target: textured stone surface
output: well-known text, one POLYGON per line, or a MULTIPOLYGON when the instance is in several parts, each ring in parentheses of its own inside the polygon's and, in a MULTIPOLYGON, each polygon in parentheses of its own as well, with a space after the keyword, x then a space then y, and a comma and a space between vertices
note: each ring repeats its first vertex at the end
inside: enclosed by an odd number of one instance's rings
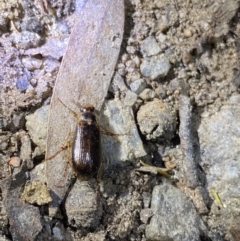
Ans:
POLYGON ((139 95, 140 98, 146 101, 148 100, 152 100, 155 96, 155 92, 151 89, 147 88, 143 90, 139 95))
POLYGON ((24 190, 21 196, 21 199, 31 204, 44 205, 49 203, 53 200, 52 199, 50 196, 50 194, 46 184, 43 183, 39 181, 34 181, 27 183, 24 188, 24 190))
POLYGON ((33 47, 37 47, 39 44, 41 40, 41 38, 39 34, 28 31, 24 31, 22 32, 14 32, 16 33, 12 34, 13 42, 17 47, 23 49, 27 49, 33 47))
POLYGON ((141 93, 147 86, 147 84, 145 80, 143 79, 140 79, 136 80, 130 84, 130 89, 137 94, 141 93))
MULTIPOLYGON (((229 101, 221 108, 221 110, 214 115, 203 119, 199 128, 199 135, 201 151, 202 164, 201 164, 204 170, 207 174, 207 178, 209 189, 214 188, 220 199, 224 208, 221 208, 216 221, 220 225, 224 225, 224 230, 228 230, 227 235, 230 240, 239 240, 233 237, 238 237, 237 233, 233 234, 232 238, 232 230, 236 230, 232 217, 237 217, 239 214, 238 208, 240 204, 240 192, 239 188, 240 176, 240 160, 239 155, 240 135, 240 131, 239 127, 240 123, 240 109, 239 107, 240 95, 236 95, 231 97, 229 101)), ((212 211, 214 210, 216 203, 212 207, 212 211)))
POLYGON ((145 156, 146 152, 144 148, 137 129, 134 119, 132 109, 123 105, 120 100, 111 100, 105 102, 105 107, 100 117, 100 121, 104 127, 108 130, 113 133, 120 134, 120 135, 111 136, 104 134, 104 131, 102 131, 101 140, 102 138, 102 145, 103 157, 111 162, 116 163, 119 161, 130 160, 134 158, 139 158, 145 156))
POLYGON ((77 179, 67 198, 65 205, 66 211, 67 216, 69 221, 73 226, 80 227, 96 227, 99 223, 102 213, 102 207, 100 202, 99 193, 97 186, 98 185, 96 181, 92 179, 92 182, 88 181, 82 181, 77 179))
POLYGON ((27 167, 26 163, 24 163, 19 173, 15 174, 14 176, 10 176, 2 181, 1 185, 4 199, 4 206, 6 210, 9 221, 10 229, 12 234, 13 240, 21 241, 30 240, 34 240, 39 233, 42 229, 42 226, 40 218, 40 213, 38 208, 22 201, 20 198, 23 188, 23 187, 26 182, 26 177, 27 167))
POLYGON ((143 41, 141 45, 141 52, 143 55, 144 56, 151 56, 159 54, 159 53, 161 50, 161 49, 154 36, 150 36, 143 40, 143 41))
POLYGON ((48 114, 49 106, 43 106, 34 112, 34 113, 27 116, 26 117, 27 123, 26 121, 26 126, 28 130, 32 140, 41 150, 41 151, 45 151, 46 147, 46 143, 47 127, 48 114))
POLYGON ((158 78, 163 77, 167 75, 169 70, 171 66, 169 60, 163 55, 159 55, 155 56, 149 57, 144 58, 140 67, 141 74, 146 77, 148 77, 152 80, 154 80, 158 78))
POLYGON ((207 234, 207 230, 203 222, 194 207, 190 200, 188 200, 184 194, 178 189, 167 183, 162 185, 157 186, 153 189, 151 207, 152 211, 154 215, 151 219, 150 224, 146 228, 146 234, 147 240, 155 241, 159 240, 168 241, 201 241, 203 236, 207 234))
POLYGON ((137 114, 137 120, 142 134, 146 135, 147 140, 148 139, 161 139, 170 140, 173 136, 176 129, 176 114, 174 110, 170 108, 167 104, 162 101, 158 99, 153 99, 155 100, 146 103, 146 104, 142 105, 137 114))
POLYGON ((32 155, 31 141, 29 135, 25 134, 21 137, 21 142, 20 157, 22 161, 26 161, 27 163, 28 168, 31 169, 32 169, 34 164, 33 163, 31 153, 32 155))
POLYGON ((137 100, 137 95, 133 92, 129 90, 128 90, 125 95, 124 102, 123 100, 124 105, 129 106, 130 106, 130 107, 134 105, 137 100))

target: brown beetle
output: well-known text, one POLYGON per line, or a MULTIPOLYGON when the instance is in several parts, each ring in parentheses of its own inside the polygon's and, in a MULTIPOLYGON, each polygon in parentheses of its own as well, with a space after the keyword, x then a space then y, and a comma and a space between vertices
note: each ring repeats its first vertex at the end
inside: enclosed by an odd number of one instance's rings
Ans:
MULTIPOLYGON (((74 137, 71 142, 72 149, 71 163, 76 175, 84 179, 90 177, 96 177, 98 173, 99 169, 101 165, 100 144, 100 131, 99 126, 97 122, 95 113, 94 112, 94 107, 90 104, 86 104, 80 107, 80 113, 76 113, 65 104, 58 98, 62 105, 66 107, 70 112, 77 120, 77 125, 75 129, 74 137)), ((44 160, 52 159, 54 157, 60 152, 70 146, 67 144, 63 144, 59 150, 49 157, 44 160)))
POLYGON ((72 165, 77 175, 86 176, 96 176, 100 167, 101 163, 100 150, 100 132, 99 127, 97 123, 95 114, 94 113, 94 108, 91 104, 87 104, 80 108, 81 116, 78 122, 76 127, 72 145, 72 165))
MULTIPOLYGON (((82 179, 85 179, 91 177, 97 177, 98 181, 100 180, 102 173, 102 167, 100 139, 100 129, 106 133, 104 134, 115 136, 127 135, 130 133, 117 134, 109 131, 98 123, 94 111, 94 107, 90 104, 86 104, 80 107, 80 113, 76 113, 65 104, 59 99, 58 99, 70 112, 77 120, 77 124, 74 135, 73 140, 66 143, 71 143, 72 149, 71 163, 76 175, 82 179)), ((63 150, 69 147, 69 144, 64 144, 52 155, 45 159, 45 161, 53 158, 63 150)))

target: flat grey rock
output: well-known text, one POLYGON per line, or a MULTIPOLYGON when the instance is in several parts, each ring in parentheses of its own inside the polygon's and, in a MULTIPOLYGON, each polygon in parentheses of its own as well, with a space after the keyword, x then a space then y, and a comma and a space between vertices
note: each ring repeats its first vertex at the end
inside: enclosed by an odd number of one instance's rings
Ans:
POLYGON ((166 183, 165 184, 157 186, 153 189, 151 207, 152 211, 154 215, 151 219, 150 224, 146 226, 146 236, 147 240, 175 241, 201 241, 200 235, 206 234, 207 230, 203 222, 200 217, 196 211, 194 206, 190 200, 186 198, 186 197, 181 191, 170 184, 166 183))

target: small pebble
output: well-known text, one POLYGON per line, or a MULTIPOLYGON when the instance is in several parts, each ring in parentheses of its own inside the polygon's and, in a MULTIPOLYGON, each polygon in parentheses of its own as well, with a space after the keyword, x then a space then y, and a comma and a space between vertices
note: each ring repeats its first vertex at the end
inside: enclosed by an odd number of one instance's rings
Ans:
POLYGON ((192 31, 189 29, 185 29, 184 32, 184 36, 188 38, 192 36, 192 31))
POLYGON ((15 168, 20 167, 21 163, 21 159, 17 156, 12 156, 14 157, 11 157, 9 161, 8 162, 8 163, 10 166, 15 168))
POLYGON ((154 98, 155 97, 155 93, 152 89, 146 88, 148 89, 144 89, 139 95, 140 98, 144 100, 150 100, 154 98))
POLYGON ((133 106, 137 100, 137 95, 133 92, 129 90, 126 92, 126 95, 124 99, 124 105, 129 106, 133 106))
POLYGON ((16 83, 17 88, 21 91, 22 91, 26 90, 29 86, 30 84, 28 80, 27 81, 27 77, 23 76, 24 77, 19 77, 16 83))
POLYGON ((167 75, 171 67, 169 60, 163 55, 158 55, 156 56, 148 57, 143 59, 142 63, 140 66, 140 70, 143 76, 148 77, 150 77, 151 80, 154 80, 160 77, 163 77, 167 75))
POLYGON ((144 207, 145 209, 149 208, 151 200, 151 193, 147 192, 143 192, 142 196, 143 200, 144 207))
POLYGON ((22 60, 23 65, 27 68, 27 69, 32 71, 33 70, 38 69, 40 68, 42 64, 42 60, 34 58, 28 57, 23 57, 22 60))
POLYGON ((49 73, 52 73, 58 69, 60 65, 60 62, 58 60, 51 58, 47 57, 43 59, 44 63, 44 70, 49 73))
POLYGON ((137 80, 136 80, 130 84, 130 87, 131 91, 137 94, 140 94, 147 86, 147 84, 145 80, 143 79, 139 79, 137 80))
POLYGON ((161 49, 154 36, 150 36, 146 38, 142 43, 141 48, 141 52, 143 55, 144 56, 151 56, 159 54, 159 53, 161 50, 161 49))
POLYGON ((158 39, 158 42, 162 43, 165 42, 166 39, 166 35, 160 32, 159 32, 156 37, 157 41, 158 39))
POLYGON ((153 99, 155 100, 148 102, 140 107, 140 108, 137 114, 137 121, 139 125, 140 130, 143 135, 145 135, 147 140, 153 140, 158 138, 166 140, 170 140, 173 138, 176 126, 176 114, 175 110, 172 110, 166 103, 161 100, 157 99, 153 99))
POLYGON ((46 185, 43 183, 39 181, 33 181, 27 184, 26 183, 24 190, 22 194, 21 199, 28 202, 32 204, 43 205, 48 203, 52 201, 49 191, 46 185))
POLYGON ((41 37, 39 34, 28 31, 24 31, 20 32, 16 32, 12 34, 13 43, 18 47, 16 48, 24 49, 28 49, 32 47, 36 47, 40 45, 41 37))
POLYGON ((136 51, 136 47, 134 46, 127 46, 127 48, 126 49, 129 54, 135 54, 136 51))
POLYGON ((149 208, 145 208, 147 209, 142 209, 140 213, 140 219, 143 223, 147 224, 150 217, 152 217, 153 213, 151 209, 149 208))

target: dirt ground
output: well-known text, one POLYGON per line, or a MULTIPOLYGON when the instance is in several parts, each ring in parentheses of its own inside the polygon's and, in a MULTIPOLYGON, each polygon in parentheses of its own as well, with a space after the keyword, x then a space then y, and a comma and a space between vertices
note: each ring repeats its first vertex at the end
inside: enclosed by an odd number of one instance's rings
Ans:
MULTIPOLYGON (((46 147, 47 116, 55 82, 75 19, 73 18, 75 9, 86 1, 58 0, 13 0, 9 1, 1 0, 0 5, 0 98, 0 171, 2 183, 0 198, 0 214, 1 240, 168 240, 216 240, 236 241, 240 239, 239 194, 232 185, 238 185, 239 171, 223 153, 224 170, 216 170, 213 157, 207 156, 207 147, 212 153, 214 134, 220 146, 222 130, 213 133, 211 128, 205 133, 211 118, 219 114, 220 120, 225 118, 220 111, 232 97, 239 95, 240 77, 239 63, 240 43, 239 1, 155 0, 125 0, 125 20, 124 35, 116 70, 106 100, 106 108, 103 113, 110 116, 109 120, 117 123, 117 117, 111 117, 111 111, 129 109, 137 132, 135 152, 131 150, 131 144, 126 145, 125 154, 118 158, 111 151, 100 183, 81 184, 76 180, 71 184, 76 186, 71 195, 67 194, 53 218, 47 209, 51 199, 46 184, 43 163, 46 147), (87 213, 70 210, 75 190, 87 191, 91 197, 84 201, 96 205, 87 213), (35 185, 29 192, 38 190, 36 201, 20 198, 26 185, 35 185), (156 195, 166 204, 160 210, 156 195), (156 170, 155 166, 164 168, 167 173, 156 170), (141 167, 140 160, 146 162, 149 166, 141 167), (40 113, 32 118, 31 114, 40 109, 40 113), (24 230, 32 222, 32 230, 24 230), (32 184, 33 179, 42 183, 32 184), (226 184, 229 192, 222 189, 226 184), (76 214, 82 217, 78 219, 73 216, 76 214), (189 227, 182 225, 189 222, 189 227), (166 195, 160 191, 166 190, 166 195)), ((219 122, 231 134, 224 144, 227 150, 232 151, 232 159, 237 158, 238 149, 226 144, 232 141, 231 136, 236 136, 235 143, 239 141, 238 129, 231 128, 231 123, 238 122, 233 113, 238 113, 238 98, 228 115, 230 124, 225 126, 219 122)), ((103 148, 124 144, 124 137, 110 145, 108 140, 103 141, 103 148)), ((114 132, 125 132, 119 129, 114 132)))

